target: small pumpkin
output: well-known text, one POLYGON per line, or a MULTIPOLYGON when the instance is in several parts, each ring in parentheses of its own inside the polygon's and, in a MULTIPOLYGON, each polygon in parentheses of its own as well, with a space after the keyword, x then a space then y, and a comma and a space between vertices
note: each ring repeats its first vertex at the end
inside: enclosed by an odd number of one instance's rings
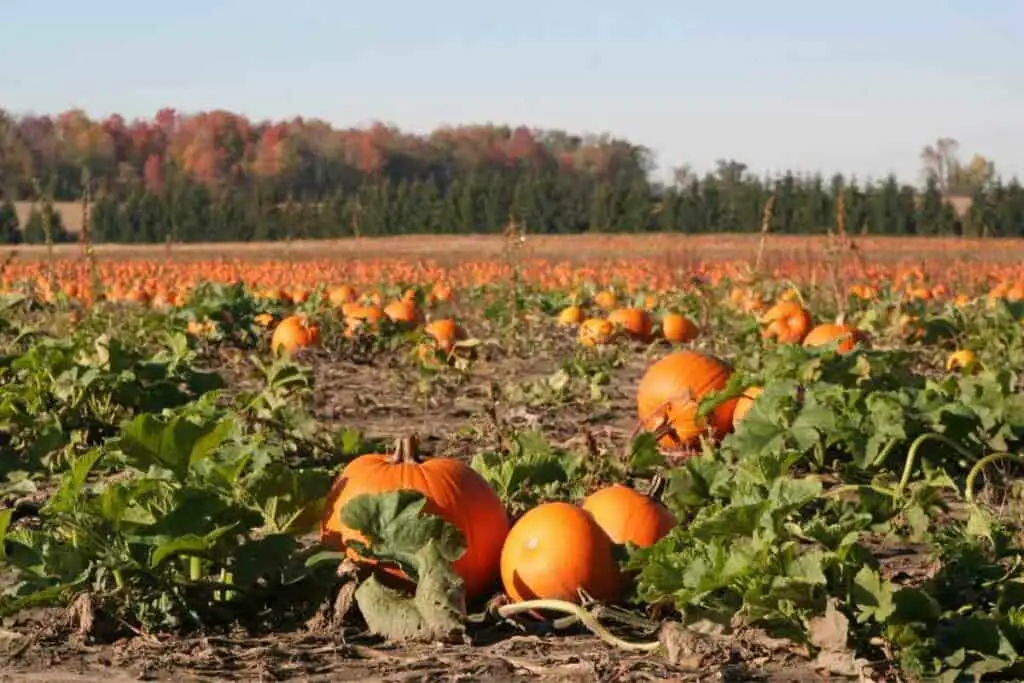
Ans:
POLYGON ((513 601, 536 599, 555 599, 578 603, 581 589, 598 600, 613 601, 619 598, 623 587, 623 580, 615 559, 613 542, 590 514, 578 506, 563 502, 549 502, 530 509, 515 524, 509 532, 501 553, 501 577, 506 592, 513 601))
POLYGON ((318 326, 309 322, 305 316, 296 314, 287 317, 280 321, 274 330, 271 341, 271 351, 276 354, 281 352, 294 353, 301 348, 319 345, 320 339, 320 331, 318 326))
POLYGON ((662 320, 662 334, 667 341, 674 343, 685 343, 691 341, 697 337, 699 333, 698 327, 690 319, 683 315, 678 313, 667 313, 662 320))
POLYGON ((804 347, 815 347, 829 344, 838 341, 837 350, 841 353, 847 353, 853 350, 857 344, 867 340, 859 330, 849 325, 834 323, 823 323, 809 331, 802 343, 804 347))
MULTIPOLYGON (((359 532, 343 525, 340 518, 341 511, 351 499, 361 494, 382 493, 406 489, 420 491, 426 498, 425 512, 438 515, 456 527, 463 535, 466 545, 466 552, 453 563, 453 569, 464 581, 468 599, 479 596, 495 582, 499 574, 502 548, 509 530, 509 520, 503 503, 491 487, 477 472, 461 461, 450 458, 420 459, 416 451, 416 438, 400 439, 394 454, 365 454, 349 462, 334 483, 327 496, 320 528, 321 541, 327 546, 339 548, 348 540, 366 541, 359 532)), ((393 577, 406 578, 397 567, 377 565, 378 569, 393 577)), ((350 549, 346 552, 353 561, 373 564, 350 549)))
POLYGON ((345 284, 336 286, 330 288, 328 292, 328 300, 331 306, 335 308, 341 308, 346 304, 355 302, 357 297, 355 290, 350 286, 345 284))
POLYGON ((414 299, 404 298, 398 301, 395 301, 389 304, 384 308, 383 313, 387 318, 396 323, 407 326, 414 326, 422 322, 422 316, 414 299))
POLYGON ((584 319, 584 314, 582 308, 576 305, 570 305, 563 309, 558 315, 557 324, 564 327, 574 327, 579 325, 584 319))
POLYGON ((424 334, 433 339, 438 349, 446 354, 450 352, 454 346, 456 342, 465 340, 467 335, 464 329, 452 319, 440 319, 431 322, 424 327, 424 334))
POLYGON ((946 361, 945 367, 948 372, 959 370, 966 372, 972 371, 977 366, 977 360, 976 355, 973 351, 966 349, 962 349, 950 353, 946 361))
POLYGON ((752 386, 745 389, 743 393, 738 398, 736 402, 733 414, 732 421, 734 429, 739 423, 740 424, 752 407, 756 399, 763 391, 762 387, 756 386, 752 386))
POLYGON ((648 431, 663 432, 658 443, 666 448, 680 448, 696 443, 707 428, 711 428, 712 436, 719 437, 727 433, 731 426, 732 416, 736 402, 735 398, 722 402, 705 418, 697 417, 698 403, 706 393, 723 389, 733 372, 725 362, 711 355, 685 349, 666 356, 649 367, 643 376, 637 390, 638 416, 648 431))
POLYGON ((794 301, 780 301, 773 306, 762 316, 761 321, 765 326, 762 332, 762 339, 774 339, 780 344, 800 343, 808 333, 812 326, 811 313, 798 302, 794 301))
POLYGON ((676 519, 665 506, 650 496, 619 484, 613 484, 591 494, 583 501, 582 508, 591 514, 595 521, 615 544, 632 543, 640 547, 647 547, 653 545, 676 526, 676 519))
POLYGON ((593 299, 595 305, 607 311, 613 310, 618 305, 618 298, 613 290, 603 290, 596 294, 593 299))
POLYGON ((597 345, 604 345, 609 343, 614 339, 615 327, 613 323, 603 318, 591 318, 586 320, 579 326, 578 339, 582 345, 591 347, 597 345))
POLYGON ((650 315, 646 310, 635 308, 620 308, 611 312, 607 317, 608 321, 623 331, 628 337, 641 341, 648 341, 651 337, 653 325, 650 315))

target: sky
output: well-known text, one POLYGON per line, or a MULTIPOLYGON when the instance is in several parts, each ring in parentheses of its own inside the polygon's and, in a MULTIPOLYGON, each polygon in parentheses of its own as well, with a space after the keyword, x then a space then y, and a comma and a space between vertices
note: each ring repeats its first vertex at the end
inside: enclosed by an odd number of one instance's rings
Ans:
POLYGON ((957 138, 964 160, 976 151, 994 161, 1001 176, 1024 175, 1024 0, 860 0, 840 3, 815 0, 519 0, 512 3, 480 0, 316 0, 91 0, 1 0, 0 107, 14 113, 54 113, 78 107, 95 116, 151 117, 165 105, 186 112, 220 108, 242 113, 256 120, 316 116, 342 127, 381 121, 421 133, 440 125, 490 122, 621 136, 653 150, 660 178, 684 162, 703 173, 723 157, 745 162, 752 172, 817 171, 877 178, 892 172, 907 182, 919 181, 921 147, 941 136, 957 138))

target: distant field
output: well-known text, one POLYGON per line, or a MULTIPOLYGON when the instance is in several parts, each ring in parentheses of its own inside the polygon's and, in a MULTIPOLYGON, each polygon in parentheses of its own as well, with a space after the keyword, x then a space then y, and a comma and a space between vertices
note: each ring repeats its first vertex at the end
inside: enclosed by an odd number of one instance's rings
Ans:
MULTIPOLYGON (((70 233, 77 233, 81 231, 83 220, 82 204, 79 202, 54 202, 54 208, 60 214, 65 227, 70 233)), ((27 201, 18 201, 14 202, 15 210, 19 220, 19 224, 24 226, 28 219, 35 202, 27 201)))
MULTIPOLYGON (((439 236, 410 235, 388 237, 316 241, 174 244, 169 251, 165 245, 98 245, 96 251, 100 259, 154 259, 195 260, 219 257, 253 260, 289 258, 298 260, 371 258, 428 259, 449 263, 470 260, 501 258, 507 247, 506 241, 499 235, 439 236)), ((676 263, 754 258, 758 249, 759 235, 723 234, 689 236, 672 234, 614 235, 528 235, 519 250, 519 257, 579 261, 615 258, 661 258, 676 263)), ((888 262, 906 260, 943 260, 997 263, 1018 263, 1024 260, 1024 240, 994 239, 864 237, 855 239, 857 248, 867 262, 888 262)), ((796 260, 807 262, 821 258, 828 238, 790 235, 780 236, 771 235, 763 252, 766 262, 796 260)), ((45 246, 0 247, 0 255, 15 250, 20 261, 47 258, 45 246)), ((55 256, 67 258, 81 255, 79 244, 65 244, 54 247, 55 256)))

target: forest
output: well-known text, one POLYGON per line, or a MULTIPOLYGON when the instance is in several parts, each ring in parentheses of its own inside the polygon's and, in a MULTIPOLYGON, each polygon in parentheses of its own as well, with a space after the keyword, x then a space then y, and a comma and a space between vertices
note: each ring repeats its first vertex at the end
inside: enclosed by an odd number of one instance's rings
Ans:
POLYGON ((700 176, 687 165, 674 168, 672 183, 652 181, 653 156, 647 148, 617 137, 487 124, 439 128, 423 136, 382 124, 344 130, 314 118, 262 123, 224 110, 187 114, 164 108, 151 119, 126 120, 117 114, 97 121, 77 109, 56 116, 0 114, 0 243, 43 242, 48 228, 54 242, 76 239, 54 207, 63 202, 81 202, 88 207, 88 238, 99 243, 204 242, 326 238, 384 235, 496 233, 513 221, 529 233, 642 232, 706 233, 759 231, 768 197, 774 197, 769 228, 776 233, 821 234, 834 229, 840 215, 848 231, 865 234, 1024 237, 1024 189, 1017 177, 1002 178, 992 162, 978 155, 961 163, 955 139, 943 138, 921 150, 922 183, 916 187, 892 176, 876 179, 784 172, 763 178, 735 159, 719 159, 714 170, 700 176), (24 225, 19 224, 14 202, 35 204, 24 225))

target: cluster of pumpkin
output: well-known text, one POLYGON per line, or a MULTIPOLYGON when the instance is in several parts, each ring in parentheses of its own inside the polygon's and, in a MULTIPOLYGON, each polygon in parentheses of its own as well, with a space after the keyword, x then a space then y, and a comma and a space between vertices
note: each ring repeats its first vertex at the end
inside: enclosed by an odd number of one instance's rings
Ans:
MULTIPOLYGON (((627 579, 619 569, 614 550, 615 544, 651 545, 671 530, 677 523, 667 508, 650 497, 623 485, 612 485, 589 495, 580 506, 564 502, 547 502, 532 508, 512 525, 502 500, 479 474, 459 460, 441 457, 421 460, 415 450, 415 439, 402 439, 394 454, 367 454, 354 459, 342 471, 328 495, 321 524, 321 540, 325 545, 341 549, 347 541, 366 541, 359 532, 341 524, 341 511, 355 496, 406 489, 420 491, 426 498, 425 510, 446 520, 462 532, 467 551, 452 565, 463 580, 469 600, 487 595, 500 579, 507 595, 514 601, 546 598, 579 602, 581 591, 601 600, 614 601, 622 595, 627 579)), ((397 567, 362 558, 349 547, 347 554, 353 561, 373 567, 381 578, 393 584, 404 585, 409 581, 397 567)))
POLYGON ((610 290, 604 290, 594 296, 593 303, 599 308, 609 312, 604 316, 588 316, 580 305, 574 304, 562 309, 558 316, 558 324, 564 327, 578 327, 578 341, 585 346, 607 345, 620 336, 643 342, 650 342, 659 332, 665 340, 675 343, 689 342, 698 336, 699 328, 691 319, 682 314, 674 312, 665 313, 657 327, 649 310, 658 303, 653 295, 648 295, 645 299, 643 308, 631 307, 619 307, 616 295, 610 290))
MULTIPOLYGON (((438 318, 425 324, 425 317, 416 301, 416 292, 410 289, 399 299, 383 305, 380 293, 372 292, 360 298, 352 286, 340 285, 327 290, 327 304, 341 311, 344 321, 344 335, 350 338, 365 331, 376 332, 382 319, 408 329, 423 325, 424 340, 417 349, 419 357, 425 361, 439 353, 447 357, 458 342, 468 339, 465 329, 452 318, 438 318)), ((318 346, 321 340, 320 327, 303 314, 294 314, 284 318, 275 326, 271 339, 271 349, 274 354, 287 353, 292 354, 301 348, 318 346)), ((451 301, 452 289, 446 283, 438 282, 426 296, 427 305, 451 301)), ((267 313, 257 317, 258 324, 269 325, 273 320, 267 313)), ((263 292, 264 297, 275 293, 263 292)))

